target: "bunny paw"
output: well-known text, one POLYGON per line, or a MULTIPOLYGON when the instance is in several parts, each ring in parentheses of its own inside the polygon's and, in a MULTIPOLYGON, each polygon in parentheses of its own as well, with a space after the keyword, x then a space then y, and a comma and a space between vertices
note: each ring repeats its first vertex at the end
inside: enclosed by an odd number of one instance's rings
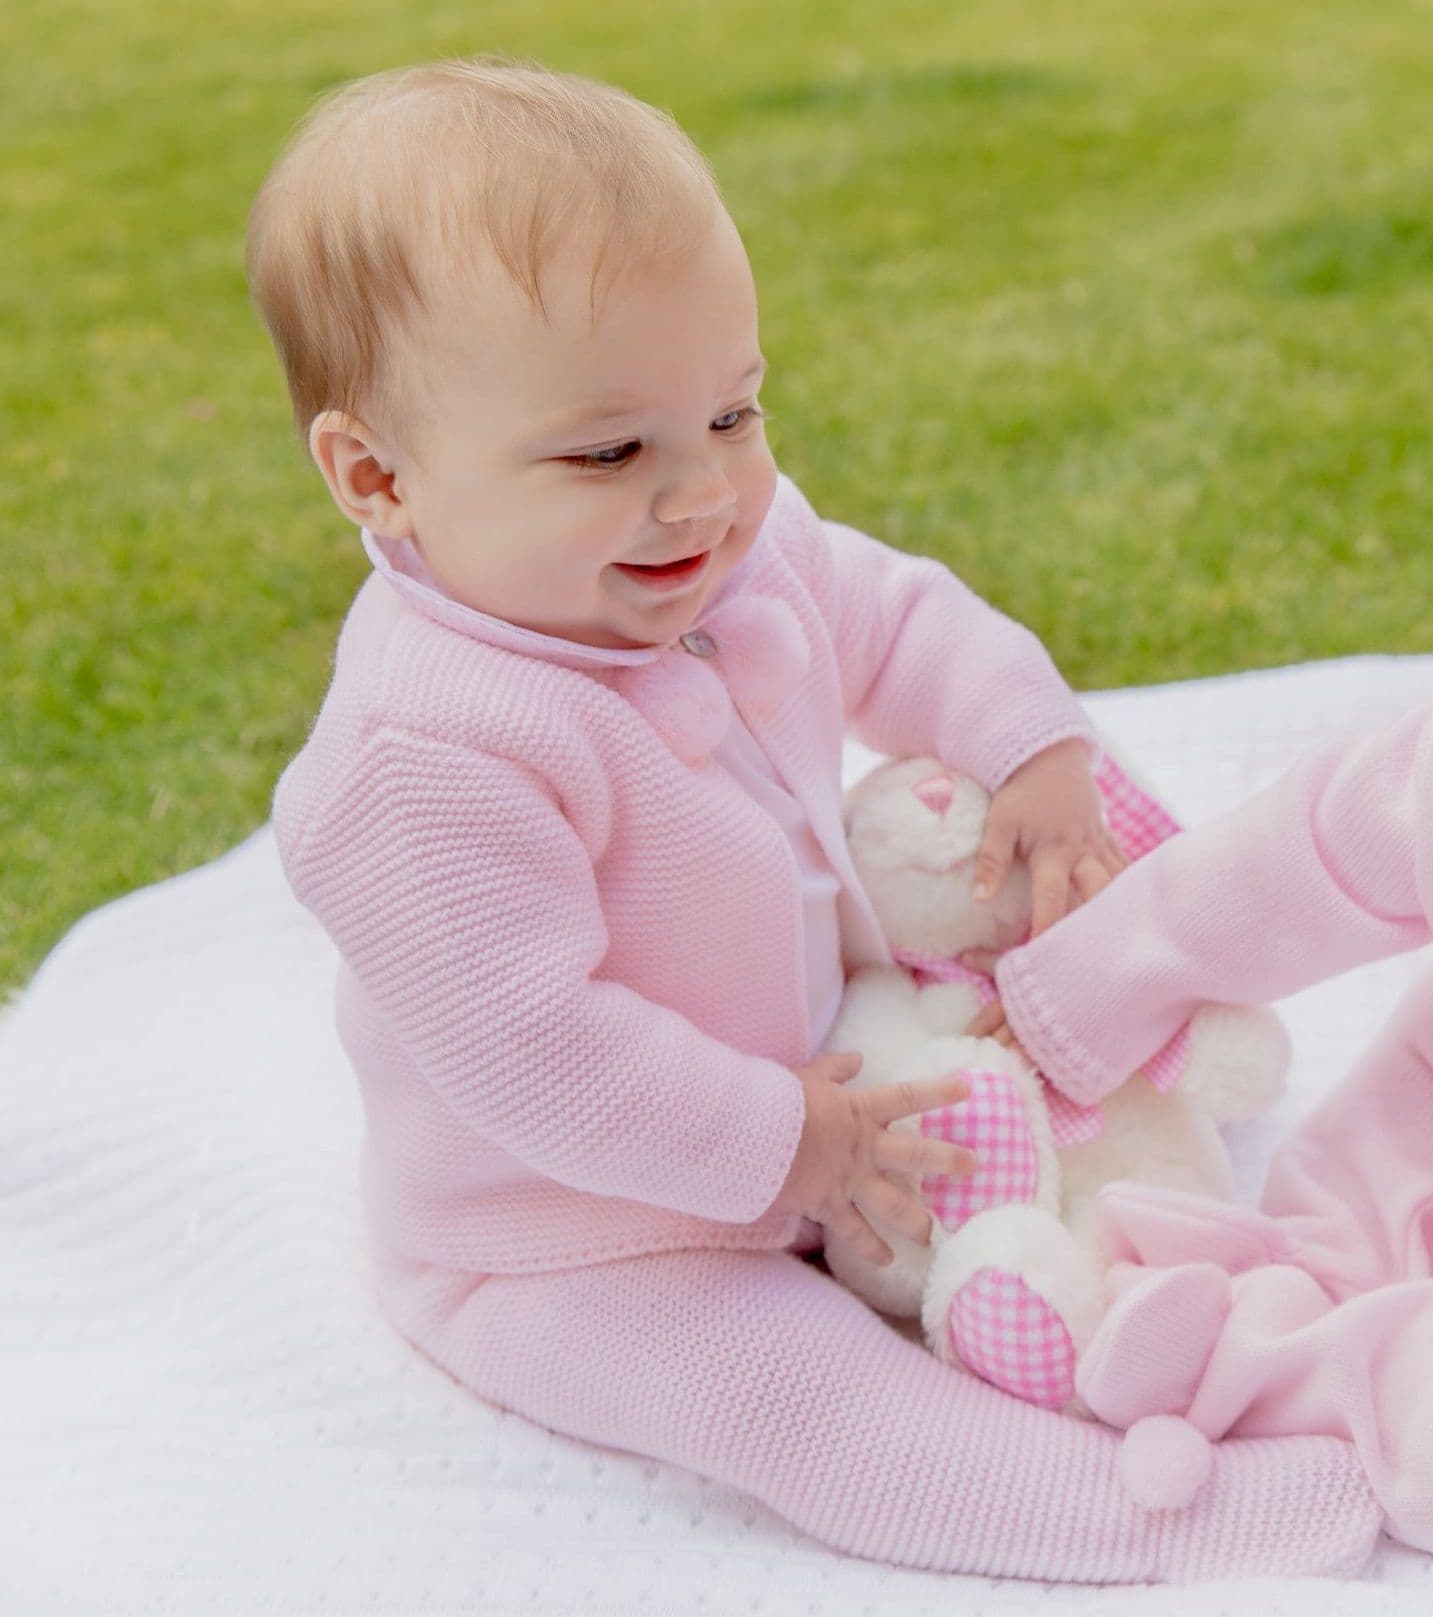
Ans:
POLYGON ((1044 1408, 1061 1409, 1075 1393, 1076 1348, 1065 1323, 1053 1306, 1016 1274, 987 1267, 976 1272, 952 1297, 947 1322, 950 1352, 978 1377, 1021 1399, 1044 1408))
POLYGON ((953 1232, 981 1211, 1013 1203, 1029 1203, 1035 1199, 1039 1180, 1039 1160, 1028 1118, 1027 1103, 1012 1077, 996 1071, 974 1070, 960 1073, 970 1084, 969 1098, 922 1114, 921 1134, 967 1146, 979 1158, 977 1172, 967 1177, 952 1175, 925 1175, 919 1189, 928 1209, 944 1228, 953 1232))

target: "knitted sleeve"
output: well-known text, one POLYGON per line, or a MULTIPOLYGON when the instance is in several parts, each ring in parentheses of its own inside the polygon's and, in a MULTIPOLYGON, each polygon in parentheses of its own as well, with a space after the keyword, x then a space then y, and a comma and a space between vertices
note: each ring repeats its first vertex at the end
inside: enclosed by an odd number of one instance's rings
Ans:
POLYGON ((1299 761, 1283 778, 1231 814, 1174 838, 1121 874, 1102 894, 999 963, 997 980, 1010 1023, 1041 1070, 1072 1099, 1085 1105, 1099 1100, 1168 1040, 1202 1001, 1237 1002, 1277 998, 1363 963, 1428 943, 1433 909, 1433 708, 1423 708, 1375 735, 1326 748, 1299 761))
POLYGON ((841 674, 846 715, 851 732, 875 750, 894 755, 932 754, 994 791, 1026 760, 1058 741, 1077 737, 1094 746, 1090 723, 1040 641, 1031 632, 986 603, 945 566, 931 558, 908 555, 844 524, 820 520, 794 485, 783 479, 782 498, 790 503, 788 531, 795 530, 805 578, 830 629, 841 674))
POLYGON ((751 1222, 768 1209, 785 1178, 803 1126, 804 1098, 795 1074, 777 1063, 745 1055, 704 1034, 684 1017, 599 974, 608 939, 589 850, 545 783, 525 765, 389 727, 358 744, 341 781, 302 829, 280 782, 273 815, 286 875, 300 901, 314 912, 420 1071, 464 1124, 540 1173, 578 1189, 732 1223, 751 1222))

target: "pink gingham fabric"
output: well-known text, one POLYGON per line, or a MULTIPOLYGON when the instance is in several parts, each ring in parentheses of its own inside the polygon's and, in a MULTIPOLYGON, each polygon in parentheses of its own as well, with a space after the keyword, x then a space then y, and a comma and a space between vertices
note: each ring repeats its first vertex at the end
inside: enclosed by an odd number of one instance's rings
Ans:
POLYGON ((1167 1093, 1179 1083, 1188 1062, 1190 1039, 1189 1026, 1186 1022, 1159 1051, 1145 1063, 1141 1070, 1152 1085, 1161 1093, 1167 1093))
POLYGON ((953 1298, 947 1321, 950 1351, 978 1377, 1032 1404, 1049 1409, 1061 1409, 1074 1394, 1075 1349, 1067 1328, 1051 1305, 1016 1275, 996 1269, 980 1269, 953 1298))
POLYGON ((934 1217, 948 1230, 956 1230, 977 1213, 992 1207, 1032 1201, 1038 1185, 1038 1164, 1024 1100, 1009 1077, 1002 1073, 980 1070, 962 1073, 971 1086, 968 1099, 924 1113, 920 1119, 922 1135, 968 1146, 980 1159, 974 1175, 924 1175, 921 1182, 921 1196, 934 1217))
POLYGON ((1102 754, 1095 770, 1095 781, 1103 799, 1109 831, 1132 862, 1148 853, 1182 829, 1179 824, 1160 803, 1133 782, 1118 764, 1108 754, 1102 754))
POLYGON ((918 951, 904 950, 892 950, 894 961, 912 973, 918 987, 925 987, 932 983, 959 983, 970 987, 977 993, 982 1008, 997 997, 993 978, 975 970, 956 957, 944 957, 918 951))
POLYGON ((1104 1127, 1104 1115, 1099 1106, 1082 1106, 1070 1100, 1046 1080, 1041 1078, 1054 1147, 1058 1151, 1096 1139, 1102 1134, 1104 1127))

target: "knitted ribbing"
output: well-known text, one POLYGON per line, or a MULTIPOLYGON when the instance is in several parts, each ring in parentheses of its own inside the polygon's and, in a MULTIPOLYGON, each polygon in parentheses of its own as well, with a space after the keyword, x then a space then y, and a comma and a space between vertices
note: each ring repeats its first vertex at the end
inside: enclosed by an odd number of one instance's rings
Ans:
POLYGON ((1382 1520, 1348 1444, 1324 1436, 1227 1442, 1214 1455, 1214 1472, 1191 1507, 1152 1515, 1131 1502, 1116 1473, 1117 1433, 1008 1398, 901 1337, 831 1278, 788 1254, 704 1252, 657 1255, 548 1275, 472 1280, 412 1272, 391 1278, 385 1290, 393 1322, 442 1366, 484 1398, 563 1433, 679 1463, 752 1494, 806 1532, 844 1552, 899 1565, 954 1572, 1105 1583, 1247 1575, 1352 1574, 1370 1554, 1382 1520))

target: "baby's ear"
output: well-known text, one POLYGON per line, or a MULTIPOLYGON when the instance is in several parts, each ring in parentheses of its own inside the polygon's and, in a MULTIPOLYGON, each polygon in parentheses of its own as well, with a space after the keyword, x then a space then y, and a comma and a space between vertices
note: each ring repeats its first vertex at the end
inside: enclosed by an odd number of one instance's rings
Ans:
POLYGON ((380 536, 396 540, 413 537, 412 515, 402 493, 393 453, 363 421, 338 411, 328 410, 317 415, 309 427, 308 441, 310 453, 326 482, 337 506, 350 520, 380 536))

